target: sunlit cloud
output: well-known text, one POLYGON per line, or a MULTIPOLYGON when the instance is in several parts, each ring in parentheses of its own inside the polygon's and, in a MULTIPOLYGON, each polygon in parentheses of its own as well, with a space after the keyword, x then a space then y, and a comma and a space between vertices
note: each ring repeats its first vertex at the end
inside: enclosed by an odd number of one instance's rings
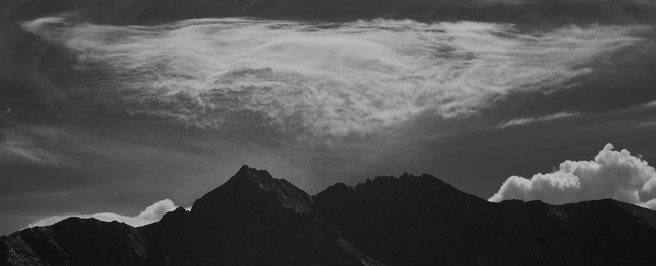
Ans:
POLYGON ((539 91, 544 93, 568 87, 575 79, 595 72, 591 62, 598 57, 640 41, 635 32, 643 30, 645 26, 570 26, 547 32, 523 32, 508 24, 468 22, 426 24, 408 20, 378 20, 336 24, 325 24, 247 19, 196 19, 158 26, 106 26, 87 24, 72 24, 61 18, 44 18, 22 24, 26 29, 51 41, 60 43, 77 53, 78 63, 76 67, 80 75, 94 75, 94 80, 75 85, 78 90, 95 92, 88 95, 121 107, 119 111, 132 115, 157 117, 187 126, 217 129, 243 124, 246 119, 265 125, 279 132, 315 136, 343 136, 351 134, 367 134, 400 124, 426 112, 431 112, 444 118, 465 117, 474 114, 510 93, 517 91, 539 91))
POLYGON ((593 161, 565 161, 556 169, 552 172, 544 174, 540 173, 534 175, 529 179, 517 176, 512 176, 505 181, 500 188, 489 200, 495 202, 510 199, 533 200, 541 200, 549 203, 558 204, 606 198, 610 198, 650 208, 656 209, 656 170, 639 156, 634 156, 627 150, 615 151, 612 144, 607 144, 597 155, 593 161))
POLYGON ((92 218, 102 221, 109 222, 115 221, 124 223, 134 227, 138 227, 159 221, 167 212, 174 210, 177 206, 169 199, 165 199, 152 204, 147 207, 136 216, 132 217, 122 215, 110 212, 102 212, 88 215, 84 214, 67 214, 47 217, 29 224, 27 227, 48 226, 72 217, 85 218, 85 219, 92 218))

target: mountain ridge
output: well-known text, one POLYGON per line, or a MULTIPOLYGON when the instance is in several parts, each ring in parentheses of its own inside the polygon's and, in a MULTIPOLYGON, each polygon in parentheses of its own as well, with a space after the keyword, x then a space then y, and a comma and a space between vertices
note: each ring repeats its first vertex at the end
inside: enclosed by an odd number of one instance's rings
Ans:
POLYGON ((516 200, 493 203, 463 192, 430 175, 391 177, 376 177, 352 187, 339 182, 312 197, 286 180, 274 178, 266 171, 243 166, 231 179, 194 202, 191 212, 180 207, 166 214, 159 222, 136 228, 117 222, 103 222, 93 219, 70 218, 51 226, 30 228, 0 238, 0 265, 259 265, 263 263, 269 265, 432 265, 436 264, 459 265, 613 265, 621 262, 633 265, 649 265, 656 261, 656 256, 649 247, 656 239, 656 211, 610 199, 555 205, 534 201, 524 202, 516 200))

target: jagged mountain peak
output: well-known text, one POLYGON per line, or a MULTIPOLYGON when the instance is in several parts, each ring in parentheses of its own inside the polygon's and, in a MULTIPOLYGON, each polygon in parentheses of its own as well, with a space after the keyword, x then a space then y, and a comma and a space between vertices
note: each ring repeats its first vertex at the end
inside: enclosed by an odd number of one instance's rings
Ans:
POLYGON ((273 178, 270 173, 264 170, 260 170, 243 165, 239 171, 224 184, 206 194, 195 202, 192 209, 192 214, 196 214, 200 212, 211 214, 215 212, 214 208, 227 202, 232 202, 238 204, 265 204, 273 206, 278 206, 298 212, 305 213, 311 212, 314 204, 313 201, 307 193, 284 179, 273 178))
POLYGON ((393 176, 378 176, 372 179, 367 179, 364 183, 360 183, 355 187, 380 186, 400 186, 403 184, 410 184, 408 183, 441 187, 446 189, 450 189, 457 190, 449 184, 438 178, 434 176, 427 174, 415 175, 404 172, 401 176, 397 177, 393 176))
POLYGON ((341 198, 341 200, 350 197, 357 198, 375 204, 382 204, 386 202, 394 201, 398 204, 412 205, 412 202, 422 202, 423 204, 442 205, 448 208, 457 208, 464 204, 469 208, 474 205, 478 207, 492 204, 477 197, 461 191, 451 185, 432 175, 424 174, 418 176, 406 173, 399 177, 389 176, 378 176, 372 179, 368 179, 364 182, 353 186, 349 186, 342 183, 338 183, 329 187, 325 190, 313 197, 315 202, 330 198, 341 198))
POLYGON ((0 238, 0 265, 390 265, 652 265, 656 258, 652 245, 656 237, 656 212, 634 205, 607 199, 560 205, 553 205, 538 201, 525 202, 516 200, 492 203, 460 191, 435 177, 426 174, 418 176, 405 174, 400 177, 377 177, 355 186, 338 183, 311 198, 303 191, 283 179, 275 179, 266 171, 243 166, 233 177, 195 202, 191 212, 180 207, 166 214, 159 222, 138 228, 115 222, 109 223, 91 219, 70 218, 52 226, 28 229, 0 238))
POLYGON ((271 179, 275 179, 268 171, 264 170, 259 170, 255 168, 252 168, 247 165, 242 165, 238 171, 230 180, 237 179, 242 179, 246 178, 255 181, 259 182, 273 180, 271 179))

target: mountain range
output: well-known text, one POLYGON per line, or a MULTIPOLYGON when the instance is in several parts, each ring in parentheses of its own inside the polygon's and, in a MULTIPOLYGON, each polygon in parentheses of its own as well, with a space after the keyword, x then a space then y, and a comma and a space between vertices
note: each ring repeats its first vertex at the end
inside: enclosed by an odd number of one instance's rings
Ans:
POLYGON ((355 186, 338 183, 312 197, 286 180, 273 178, 268 172, 244 166, 224 184, 195 201, 190 211, 180 207, 166 214, 159 222, 136 228, 117 222, 104 222, 93 219, 69 218, 51 226, 29 228, 0 238, 0 265, 653 265, 656 261, 653 245, 656 240, 656 211, 610 199, 555 205, 534 201, 525 202, 514 200, 493 203, 463 192, 430 175, 416 176, 405 174, 400 177, 377 177, 355 186))

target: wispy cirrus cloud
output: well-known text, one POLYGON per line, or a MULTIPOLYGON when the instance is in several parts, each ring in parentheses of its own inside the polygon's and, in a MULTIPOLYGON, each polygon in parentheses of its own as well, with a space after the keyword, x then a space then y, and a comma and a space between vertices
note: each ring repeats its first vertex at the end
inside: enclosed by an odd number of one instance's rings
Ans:
POLYGON ((43 165, 57 165, 70 163, 69 158, 63 154, 47 148, 48 144, 59 141, 67 137, 66 132, 52 127, 44 126, 22 126, 20 127, 13 127, 0 130, 0 161, 11 162, 18 162, 31 163, 43 165))
POLYGON ((649 122, 645 122, 638 124, 637 128, 638 127, 649 127, 656 126, 656 121, 651 121, 649 122))
POLYGON ((341 136, 376 132, 383 128, 398 125, 426 112, 432 112, 445 118, 468 116, 487 106, 494 104, 494 100, 516 91, 537 91, 546 92, 566 87, 577 78, 595 72, 589 64, 598 57, 643 40, 634 33, 647 28, 643 26, 570 26, 547 32, 523 32, 508 24, 468 22, 426 24, 408 20, 378 20, 331 24, 245 19, 206 19, 190 20, 159 26, 108 26, 69 23, 64 18, 44 18, 22 24, 26 29, 54 42, 59 42, 78 54, 77 69, 80 75, 93 74, 95 83, 77 84, 77 90, 90 91, 88 100, 101 99, 103 103, 122 107, 117 111, 132 115, 156 117, 187 126, 216 129, 243 126, 245 119, 283 133, 316 136, 341 136))
POLYGON ((498 128, 503 128, 517 126, 521 126, 534 123, 554 120, 571 117, 577 116, 581 115, 579 113, 562 112, 549 115, 536 117, 520 118, 512 119, 505 122, 499 125, 498 128))

